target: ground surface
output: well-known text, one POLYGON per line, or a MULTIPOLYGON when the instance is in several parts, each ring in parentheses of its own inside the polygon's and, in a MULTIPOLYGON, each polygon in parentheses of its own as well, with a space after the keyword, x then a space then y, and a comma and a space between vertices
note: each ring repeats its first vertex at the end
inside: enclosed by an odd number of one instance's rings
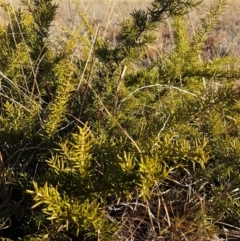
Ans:
MULTIPOLYGON (((151 0, 139 1, 141 0, 133 0, 129 1, 123 0, 55 0, 54 2, 59 4, 59 8, 55 24, 56 23, 60 23, 68 26, 71 28, 76 27, 77 22, 79 21, 76 7, 76 3, 88 17, 96 25, 100 24, 100 28, 105 37, 111 41, 115 41, 115 37, 119 29, 117 23, 121 22, 122 19, 126 19, 129 15, 129 14, 133 9, 146 8, 150 6, 151 0)), ((231 54, 240 55, 240 14, 239 16, 240 8, 240 0, 228 0, 228 1, 225 11, 220 17, 218 23, 213 32, 209 34, 209 38, 206 44, 207 48, 211 50, 212 54, 220 54, 226 51, 231 54)), ((217 2, 217 0, 203 0, 203 2, 199 8, 191 11, 188 17, 188 20, 190 31, 195 31, 201 17, 203 17, 206 9, 217 2)), ((170 22, 168 21, 158 29, 158 47, 160 51, 166 48, 171 48, 171 35, 172 31, 170 22)), ((14 5, 18 4, 20 0, 5 0, 14 5)), ((1 13, 0 17, 5 21, 8 18, 1 13)))
MULTIPOLYGON (((106 37, 113 41, 118 29, 117 23, 118 23, 123 19, 129 16, 129 14, 133 9, 146 8, 152 4, 150 0, 141 1, 137 0, 126 1, 124 0, 99 0, 91 1, 84 0, 80 1, 76 1, 88 15, 90 19, 93 19, 96 24, 101 24, 102 28, 107 28, 107 32, 106 37)), ((213 55, 221 54, 227 51, 230 54, 240 55, 240 35, 239 31, 240 25, 240 0, 228 0, 224 13, 220 17, 218 23, 213 32, 209 34, 209 38, 206 44, 206 48, 210 50, 213 55)), ((212 5, 216 4, 217 0, 204 0, 200 7, 191 11, 188 17, 188 20, 190 31, 193 31, 193 26, 196 31, 200 18, 204 16, 205 11, 212 5)), ((74 1, 70 0, 58 0, 60 7, 58 17, 59 20, 64 18, 64 21, 69 23, 76 15, 74 8, 74 1)), ((167 21, 166 24, 161 26, 158 31, 158 39, 159 49, 171 48, 171 35, 172 31, 171 26, 167 21)))

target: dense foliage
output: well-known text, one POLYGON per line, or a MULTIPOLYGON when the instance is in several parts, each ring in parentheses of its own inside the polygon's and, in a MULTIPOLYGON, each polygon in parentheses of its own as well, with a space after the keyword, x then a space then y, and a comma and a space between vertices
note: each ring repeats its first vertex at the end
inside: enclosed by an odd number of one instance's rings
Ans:
POLYGON ((221 0, 201 19, 198 30, 189 38, 184 15, 201 2, 192 0, 155 0, 149 9, 134 11, 129 18, 120 24, 119 43, 115 48, 98 35, 98 27, 94 28, 80 10, 81 24, 76 30, 64 29, 61 33, 52 25, 58 6, 51 0, 22 0, 23 8, 16 10, 1 0, 1 6, 9 17, 9 24, 0 26, 0 154, 0 235, 3 240, 191 240, 207 240, 222 234, 222 226, 229 230, 228 239, 239 226, 240 142, 239 124, 240 120, 240 82, 239 59, 228 56, 217 56, 213 59, 201 59, 201 53, 205 42, 226 2, 221 0), (173 20, 174 50, 146 64, 146 46, 155 41, 155 31, 157 24, 169 17, 173 20))

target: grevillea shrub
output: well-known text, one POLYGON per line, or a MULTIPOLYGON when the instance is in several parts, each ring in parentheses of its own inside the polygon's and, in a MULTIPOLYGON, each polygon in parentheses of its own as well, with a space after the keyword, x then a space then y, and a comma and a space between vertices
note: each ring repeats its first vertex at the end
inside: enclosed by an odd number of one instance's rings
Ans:
POLYGON ((198 6, 199 1, 189 0, 155 0, 148 10, 134 10, 129 17, 120 24, 119 43, 114 47, 98 35, 98 27, 94 27, 81 10, 79 10, 80 25, 73 29, 51 25, 59 7, 50 0, 22 1, 22 9, 14 9, 8 4, 1 1, 1 6, 9 18, 8 25, 0 25, 0 113, 0 160, 1 204, 0 233, 2 240, 174 240, 209 240, 214 237, 225 235, 222 226, 228 229, 228 239, 235 233, 239 224, 239 169, 240 151, 239 130, 240 114, 239 93, 239 58, 228 56, 216 57, 210 60, 201 58, 201 53, 208 34, 212 29, 226 2, 222 0, 209 9, 193 36, 189 37, 186 25, 185 16, 189 9, 198 6), (155 30, 160 22, 165 21, 169 16, 173 21, 174 50, 144 65, 147 45, 155 41, 155 30))

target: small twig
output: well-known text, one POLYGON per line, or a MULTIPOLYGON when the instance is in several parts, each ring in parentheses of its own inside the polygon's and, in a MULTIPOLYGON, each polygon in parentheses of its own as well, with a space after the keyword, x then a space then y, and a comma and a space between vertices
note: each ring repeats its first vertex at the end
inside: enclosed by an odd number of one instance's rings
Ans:
MULTIPOLYGON (((33 98, 30 98, 27 94, 26 95, 24 91, 30 92, 29 91, 25 89, 20 86, 19 86, 16 84, 10 79, 1 71, 0 72, 0 76, 2 76, 10 85, 15 87, 20 91, 23 96, 24 96, 29 100, 34 103, 34 102, 33 98)), ((14 102, 12 99, 7 96, 6 95, 5 97, 9 99, 10 99, 14 102)), ((2 93, 1 95, 5 96, 2 93)), ((36 97, 38 96, 33 95, 36 97)), ((41 101, 43 101, 42 98, 41 101)), ((25 109, 27 108, 25 107, 24 107, 25 109)))
POLYGON ((20 106, 30 113, 31 111, 31 110, 27 108, 23 105, 11 98, 10 98, 7 96, 1 93, 0 92, 0 96, 4 96, 3 97, 10 100, 14 103, 20 106))
POLYGON ((160 135, 161 133, 165 128, 168 121, 170 117, 170 114, 165 121, 163 125, 163 126, 158 133, 158 139, 160 139, 160 135))
POLYGON ((86 83, 87 83, 86 89, 85 89, 82 100, 81 104, 78 118, 80 119, 82 114, 85 101, 87 95, 88 89, 90 85, 90 78, 93 67, 94 61, 94 55, 93 53, 94 51, 97 38, 99 29, 99 25, 98 24, 97 28, 92 45, 89 53, 88 58, 86 63, 82 74, 77 88, 77 92, 79 92, 79 91, 82 81, 84 77, 85 72, 91 57, 92 57, 92 61, 91 62, 89 74, 88 74, 86 83))
POLYGON ((171 223, 170 218, 166 204, 162 195, 161 196, 161 200, 163 204, 167 219, 168 225, 170 227, 171 227, 171 223))
POLYGON ((122 70, 119 78, 117 82, 117 86, 115 96, 114 95, 115 102, 115 106, 114 110, 116 111, 117 110, 118 98, 121 85, 126 71, 127 67, 125 64, 122 68, 122 70))
MULTIPOLYGON (((93 58, 92 54, 94 50, 96 41, 98 36, 99 29, 99 25, 98 24, 97 28, 94 38, 93 43, 90 50, 85 66, 83 72, 79 81, 78 87, 77 88, 77 92, 79 91, 82 81, 84 77, 84 75, 86 71, 88 64, 90 61, 91 56, 93 58)), ((92 64, 91 67, 93 64, 92 62, 92 64)), ((90 73, 89 76, 90 78, 90 73)))
POLYGON ((167 88, 171 88, 177 90, 181 93, 185 93, 193 96, 197 98, 200 97, 196 94, 192 93, 188 91, 175 86, 170 85, 158 84, 155 84, 151 85, 143 86, 135 90, 126 96, 126 97, 119 102, 122 104, 127 99, 131 96, 133 96, 133 94, 141 90, 149 88, 158 87, 167 88))
POLYGON ((139 153, 143 153, 142 152, 137 144, 134 140, 128 133, 121 125, 113 116, 104 104, 101 98, 91 86, 90 87, 91 89, 98 100, 103 109, 106 112, 110 119, 112 119, 123 132, 127 137, 133 144, 136 148, 139 153))

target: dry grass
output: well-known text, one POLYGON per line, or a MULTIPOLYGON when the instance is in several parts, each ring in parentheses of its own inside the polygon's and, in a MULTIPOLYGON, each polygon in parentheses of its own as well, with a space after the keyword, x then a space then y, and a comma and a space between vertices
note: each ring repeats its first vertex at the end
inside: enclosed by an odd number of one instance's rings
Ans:
MULTIPOLYGON (((100 24, 100 31, 103 36, 115 44, 115 37, 119 29, 118 24, 122 19, 126 19, 132 10, 141 8, 146 9, 150 4, 152 0, 147 0, 143 1, 137 0, 128 1, 124 0, 99 0, 91 1, 83 0, 78 3, 95 25, 100 24)), ((238 14, 240 11, 240 1, 236 0, 229 0, 224 13, 220 17, 218 23, 213 32, 209 34, 209 38, 206 44, 206 54, 210 55, 210 57, 222 55, 226 53, 229 54, 240 55, 240 45, 239 34, 240 18, 238 14)), ((153 46, 149 46, 149 51, 150 56, 170 50, 172 47, 172 40, 171 35, 172 31, 170 22, 167 20, 165 24, 161 24, 158 30, 157 35, 158 38, 157 45, 153 46)), ((60 7, 57 20, 71 26, 76 22, 76 11, 74 5, 75 0, 58 0, 60 7)), ((199 22, 200 18, 204 16, 205 10, 217 2, 214 0, 204 0, 202 4, 196 9, 192 10, 189 14, 188 22, 190 31, 195 31, 199 22)))
MULTIPOLYGON (((116 36, 119 30, 118 23, 127 18, 132 10, 141 8, 146 9, 150 4, 152 0, 146 0, 142 1, 138 0, 133 0, 129 1, 123 0, 83 0, 79 1, 75 0, 55 0, 55 2, 59 4, 59 9, 55 23, 56 25, 63 24, 72 29, 76 28, 80 20, 77 13, 76 6, 77 5, 82 9, 95 26, 99 25, 100 33, 105 39, 107 39, 114 44, 116 44, 116 36)), ((240 17, 238 13, 240 12, 240 0, 229 0, 224 13, 220 17, 214 31, 209 34, 209 38, 206 43, 205 52, 206 57, 212 57, 227 54, 240 55, 240 42, 239 37, 240 17)), ((148 48, 148 53, 150 58, 172 49, 172 40, 171 36, 172 32, 170 21, 166 21, 166 23, 159 26, 157 34, 157 44, 148 48)), ((188 17, 189 31, 194 32, 197 28, 200 18, 204 16, 205 10, 212 5, 216 3, 216 0, 203 0, 203 3, 198 8, 191 11, 188 17)), ((5 0, 14 5, 18 4, 20 0, 5 0)), ((2 21, 6 21, 6 16, 1 16, 2 21)))

